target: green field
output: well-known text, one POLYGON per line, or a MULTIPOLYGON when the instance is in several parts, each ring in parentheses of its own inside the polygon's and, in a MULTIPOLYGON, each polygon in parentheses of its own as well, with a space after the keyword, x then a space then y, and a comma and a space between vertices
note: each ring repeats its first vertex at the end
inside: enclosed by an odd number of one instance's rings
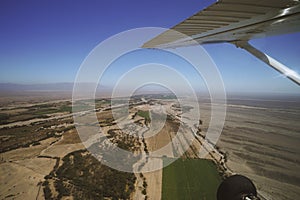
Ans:
POLYGON ((150 123, 151 121, 150 115, 149 111, 138 110, 137 115, 138 115, 144 118, 146 123, 150 123))
MULTIPOLYGON (((221 177, 219 176, 218 171, 215 164, 211 160, 197 159, 178 159, 170 165, 164 168, 163 171, 162 197, 163 200, 178 200, 187 199, 191 200, 194 199, 201 200, 199 199, 212 200, 216 200, 216 192, 219 185, 221 181, 221 177)), ((172 158, 164 158, 164 163, 168 160, 172 158)))

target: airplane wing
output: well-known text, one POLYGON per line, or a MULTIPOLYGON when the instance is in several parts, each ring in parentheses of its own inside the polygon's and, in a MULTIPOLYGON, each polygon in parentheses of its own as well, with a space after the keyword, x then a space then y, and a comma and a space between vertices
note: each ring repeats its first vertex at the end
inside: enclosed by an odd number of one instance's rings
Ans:
POLYGON ((176 48, 176 47, 192 45, 190 42, 191 38, 201 44, 206 43, 217 43, 224 42, 247 41, 250 39, 300 31, 300 4, 299 0, 220 0, 209 7, 197 13, 171 28, 171 30, 165 32, 154 38, 143 45, 144 48, 153 48, 157 47, 162 48, 176 48), (173 30, 177 31, 183 34, 175 34, 173 30), (185 38, 184 34, 190 37, 185 38))
POLYGON ((295 32, 300 32, 300 4, 299 0, 221 0, 197 13, 147 42, 141 47, 146 48, 174 48, 200 44, 217 43, 228 42, 234 44, 238 47, 247 51, 279 72, 300 86, 300 77, 298 73, 292 70, 268 55, 260 51, 248 43, 250 39, 295 32))

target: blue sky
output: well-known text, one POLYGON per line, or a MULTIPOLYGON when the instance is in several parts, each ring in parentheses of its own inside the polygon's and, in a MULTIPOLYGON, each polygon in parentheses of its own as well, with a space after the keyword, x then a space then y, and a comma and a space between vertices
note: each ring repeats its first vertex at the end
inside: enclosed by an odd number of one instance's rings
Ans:
MULTIPOLYGON (((209 5, 215 1, 188 0, 184 1, 180 0, 154 0, 150 1, 142 0, 133 0, 127 1, 121 0, 81 1, 59 0, 49 1, 31 1, 1 0, 0 5, 0 83, 23 83, 27 84, 40 83, 73 82, 80 65, 91 50, 102 41, 115 34, 129 29, 143 27, 160 27, 169 28, 209 5)), ((203 45, 218 67, 224 80, 227 91, 232 92, 249 92, 300 93, 300 87, 284 77, 279 77, 279 73, 269 67, 246 52, 229 44, 203 45)), ((252 44, 295 70, 300 71, 299 45, 300 33, 292 34, 253 40, 252 44)))

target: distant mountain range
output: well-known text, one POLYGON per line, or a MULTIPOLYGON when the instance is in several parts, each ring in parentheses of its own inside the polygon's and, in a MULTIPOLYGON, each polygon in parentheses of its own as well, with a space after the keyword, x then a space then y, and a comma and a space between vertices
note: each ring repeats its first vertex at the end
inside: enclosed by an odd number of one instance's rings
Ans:
MULTIPOLYGON (((27 94, 33 92, 57 92, 62 93, 60 92, 71 94, 73 90, 74 83, 70 82, 66 83, 56 83, 34 84, 27 84, 5 83, 0 83, 0 92, 2 96, 9 93, 21 93, 25 92, 27 94)), ((260 100, 258 99, 271 100, 280 100, 284 99, 284 100, 288 99, 292 101, 299 101, 300 94, 278 93, 253 93, 249 92, 239 93, 235 93, 227 92, 227 98, 230 99, 247 99, 247 100, 251 99, 260 100)), ((135 91, 135 95, 140 94, 173 93, 163 88, 159 88, 150 86, 142 89, 143 90, 135 91)), ((105 86, 101 85, 97 89, 98 94, 104 95, 110 95, 113 90, 113 86, 105 86)), ((81 83, 79 88, 83 93, 88 91, 93 88, 91 83, 81 83)), ((199 89, 199 95, 204 96, 210 98, 205 91, 203 92, 199 89)), ((127 95, 128 93, 125 88, 124 93, 119 95, 127 95)))
POLYGON ((0 83, 0 91, 72 91, 73 87, 73 83, 56 83, 38 84, 23 84, 5 83, 0 83))
MULTIPOLYGON (((68 92, 73 90, 74 83, 57 83, 37 84, 25 84, 5 83, 0 83, 0 92, 9 92, 30 91, 64 91, 68 92)), ((166 93, 164 92, 169 91, 164 88, 157 86, 146 86, 148 87, 144 87, 142 91, 146 91, 147 93, 152 92, 157 92, 157 91, 166 93)), ((89 83, 83 83, 75 85, 81 90, 84 91, 91 89, 93 90, 93 85, 95 84, 89 83)), ((113 90, 113 86, 108 86, 98 85, 97 91, 107 92, 113 90)), ((126 89, 126 87, 124 87, 124 92, 126 89)))

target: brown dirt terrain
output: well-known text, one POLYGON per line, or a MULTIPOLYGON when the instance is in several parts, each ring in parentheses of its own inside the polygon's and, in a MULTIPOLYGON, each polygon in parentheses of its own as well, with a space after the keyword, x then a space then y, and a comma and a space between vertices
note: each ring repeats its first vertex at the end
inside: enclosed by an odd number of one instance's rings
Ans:
MULTIPOLYGON (((255 183, 262 194, 273 199, 297 199, 299 195, 300 180, 299 173, 299 135, 299 109, 273 108, 269 109, 231 105, 228 110, 226 123, 220 140, 217 145, 224 154, 220 155, 215 148, 207 144, 201 139, 193 141, 193 145, 182 155, 186 157, 197 158, 200 149, 205 147, 209 153, 207 158, 219 160, 227 160, 227 164, 232 171, 249 176, 255 183), (222 158, 226 154, 226 159, 222 158)), ((56 119, 52 122, 40 121, 30 127, 15 127, 8 131, 2 128, 0 132, 1 147, 13 144, 21 144, 25 142, 23 147, 17 146, 15 150, 11 150, 1 153, 0 173, 1 177, 0 184, 1 189, 0 198, 5 199, 43 199, 43 188, 40 184, 57 163, 57 158, 62 159, 68 154, 78 150, 85 149, 75 129, 70 126, 69 118, 56 119), (43 138, 52 128, 54 136, 43 138), (35 141, 39 142, 32 146, 35 141)), ((144 137, 148 152, 153 152, 163 147, 171 141, 178 129, 179 121, 168 119, 162 129, 154 137, 150 131, 145 133, 144 137)), ((157 171, 143 174, 147 183, 146 191, 148 199, 160 199, 162 179, 162 171, 157 171)), ((96 114, 106 136, 111 129, 120 129, 115 124, 110 110, 109 109, 96 114)), ((152 107, 148 105, 131 106, 130 115, 141 128, 146 127, 143 117, 133 115, 139 110, 147 111, 152 107)), ((209 104, 201 104, 201 119, 203 119, 202 132, 204 136, 210 120, 209 104)), ((165 155, 169 157, 177 157, 182 150, 181 146, 186 142, 184 138, 179 138, 180 142, 165 150, 165 155)), ((179 116, 180 110, 175 107, 171 107, 173 101, 169 100, 163 103, 170 116, 179 116)), ((122 131, 118 131, 112 136, 116 139, 126 139, 122 131)), ((16 114, 26 111, 17 108, 7 111, 16 114)), ((158 162, 149 162, 160 165, 161 159, 154 157, 149 157, 158 162)), ((55 196, 54 181, 48 184, 55 196)), ((64 163, 60 160, 58 168, 64 163)), ((142 144, 140 152, 145 150, 142 144)), ((143 143, 141 138, 137 143, 143 143)), ((137 195, 138 199, 144 195, 137 195)), ((147 162, 144 167, 147 168, 147 162)), ((152 102, 157 103, 158 100, 152 102)))
POLYGON ((41 184, 44 180, 44 176, 48 174, 52 169, 56 162, 56 161, 50 158, 40 158, 38 157, 41 151, 47 148, 52 142, 57 140, 54 138, 50 138, 42 141, 40 145, 24 148, 14 150, 6 152, 1 154, 0 173, 1 178, 0 185, 1 190, 0 197, 2 199, 44 199, 41 184))

